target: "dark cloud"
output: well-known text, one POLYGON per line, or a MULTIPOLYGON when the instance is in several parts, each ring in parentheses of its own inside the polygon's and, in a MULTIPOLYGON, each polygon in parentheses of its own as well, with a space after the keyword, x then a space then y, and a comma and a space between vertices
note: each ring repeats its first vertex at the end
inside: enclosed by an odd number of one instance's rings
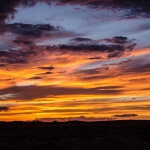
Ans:
MULTIPOLYGON (((23 0, 21 1, 21 5, 23 5, 23 6, 29 6, 29 7, 33 7, 37 2, 42 1, 42 0, 23 0)), ((46 0, 45 1, 46 2, 46 0)), ((44 1, 44 0, 43 0, 44 1)))
POLYGON ((124 81, 124 79, 127 80, 123 77, 131 75, 135 77, 134 78, 129 80, 128 81, 133 84, 141 82, 142 83, 147 83, 149 82, 149 78, 145 76, 146 77, 139 78, 139 75, 147 75, 150 73, 150 69, 149 56, 144 56, 140 57, 133 57, 127 60, 116 63, 104 65, 102 67, 91 69, 81 70, 77 70, 74 72, 72 73, 76 76, 80 76, 80 80, 82 81, 86 81, 99 80, 115 78, 123 76, 122 77, 124 81), (138 75, 136 79, 136 77, 135 74, 138 75))
POLYGON ((57 72, 60 74, 64 74, 68 71, 59 71, 61 72, 57 72))
POLYGON ((111 53, 113 54, 109 54, 108 57, 108 58, 113 57, 117 57, 118 55, 118 57, 122 56, 126 48, 124 46, 120 45, 87 45, 82 44, 78 45, 60 45, 60 47, 58 48, 65 50, 70 50, 78 52, 81 51, 90 51, 105 52, 111 53), (115 56, 112 56, 113 55, 115 56))
POLYGON ((141 105, 139 106, 132 106, 128 107, 129 109, 127 110, 138 110, 149 111, 150 109, 150 105, 141 105))
POLYGON ((99 44, 95 45, 87 45, 81 44, 79 45, 60 45, 59 49, 60 47, 60 49, 64 49, 76 51, 84 50, 87 51, 85 50, 90 51, 98 51, 105 52, 106 51, 111 52, 117 50, 123 51, 125 48, 121 45, 97 45, 99 44))
MULTIPOLYGON (((84 42, 82 43, 78 44, 78 40, 77 42, 73 44, 63 45, 59 45, 59 48, 65 50, 69 50, 78 52, 79 51, 90 51, 103 52, 107 52, 108 54, 108 58, 119 57, 120 57, 127 51, 131 51, 136 45, 136 43, 133 43, 133 39, 128 39, 127 37, 117 36, 119 37, 115 37, 111 39, 104 39, 99 41, 105 41, 109 44, 104 44, 98 43, 96 40, 94 45, 93 43, 92 45, 91 40, 88 40, 85 44, 84 42)), ((79 41, 82 42, 82 37, 79 41)), ((85 41, 85 39, 83 40, 84 41, 85 41)))
POLYGON ((141 58, 133 59, 129 61, 124 61, 120 63, 116 64, 120 67, 120 71, 124 72, 122 73, 135 74, 142 74, 149 73, 150 71, 150 64, 148 60, 149 60, 149 57, 145 58, 145 57, 141 58))
POLYGON ((94 40, 87 38, 78 37, 73 39, 72 40, 72 41, 79 42, 89 42, 94 40))
POLYGON ((11 81, 15 79, 16 78, 8 78, 10 79, 5 79, 5 81, 11 81))
POLYGON ((89 0, 85 1, 77 0, 61 0, 55 1, 57 0, 50 0, 59 4, 65 5, 66 4, 70 4, 75 5, 73 4, 85 5, 91 7, 93 9, 100 9, 105 8, 117 11, 124 11, 124 17, 128 18, 139 17, 150 17, 150 0, 145 1, 141 0, 89 0))
POLYGON ((4 0, 6 1, 1 1, 0 4, 0 24, 3 23, 4 23, 5 19, 8 18, 8 17, 11 13, 13 15, 16 11, 15 7, 17 7, 21 0, 4 0))
POLYGON ((9 107, 5 106, 0 106, 0 112, 3 111, 8 111, 9 109, 9 107))
MULTIPOLYGON (((52 66, 48 67, 38 67, 38 69, 47 70, 51 70, 49 71, 56 69, 52 66)), ((47 71, 47 73, 48 73, 48 72, 47 71)))
MULTIPOLYGON (((113 71, 114 73, 109 76, 109 72, 107 73, 108 77, 113 78, 113 77, 128 75, 148 75, 150 72, 150 65, 149 61, 150 57, 149 55, 143 55, 145 56, 137 57, 133 57, 127 60, 119 62, 120 63, 113 63, 108 65, 104 65, 105 67, 109 66, 109 70, 110 72, 113 71), (118 69, 119 71, 119 72, 117 71, 118 69), (116 73, 115 71, 116 69, 116 73)), ((135 83, 136 82, 148 82, 148 78, 147 77, 143 78, 139 78, 138 76, 138 79, 132 79, 130 81, 135 83)), ((106 74, 99 74, 98 76, 100 76, 98 77, 102 76, 106 74)), ((97 67, 96 69, 98 69, 97 67)), ((136 78, 136 76, 134 77, 136 78)), ((99 69, 100 71, 100 68, 99 69)))
POLYGON ((7 28, 7 32, 11 32, 16 34, 24 38, 38 38, 44 35, 50 36, 50 31, 52 31, 57 30, 54 27, 48 24, 37 24, 35 25, 31 24, 15 23, 13 24, 8 24, 4 26, 7 28))
POLYGON ((86 81, 91 80, 99 80, 113 78, 115 76, 111 75, 102 75, 98 74, 100 75, 95 75, 87 77, 86 76, 81 79, 84 80, 88 80, 86 81))
POLYGON ((37 74, 38 75, 46 75, 53 74, 53 72, 46 72, 37 74))
POLYGON ((141 89, 141 90, 145 90, 148 91, 146 90, 150 91, 150 87, 141 89))
POLYGON ((5 51, 0 51, 0 57, 4 57, 9 55, 9 52, 5 51))
MULTIPOLYGON (((76 95, 85 94, 89 95, 93 94, 100 95, 115 95, 120 94, 124 91, 122 91, 122 87, 117 86, 113 86, 93 88, 87 88, 89 89, 83 88, 69 88, 63 87, 45 86, 36 86, 32 85, 34 86, 16 86, 4 89, 1 89, 0 92, 2 94, 7 94, 9 93, 14 94, 12 98, 13 99, 32 100, 30 99, 44 98, 50 96, 67 95, 76 95)), ((11 99, 10 96, 9 99, 11 99)))
POLYGON ((150 72, 150 63, 142 64, 143 63, 139 64, 141 63, 137 64, 134 64, 136 65, 131 67, 133 68, 128 68, 129 73, 130 72, 141 73, 144 72, 142 73, 149 72, 150 72))
POLYGON ((97 68, 93 69, 81 70, 75 72, 75 73, 77 76, 81 76, 83 73, 84 76, 93 75, 100 74, 100 72, 99 68, 97 68))
POLYGON ((108 58, 111 58, 118 57, 118 58, 122 56, 123 54, 123 52, 118 52, 120 51, 116 52, 113 52, 115 53, 108 54, 108 58))
MULTIPOLYGON (((21 5, 25 7, 30 7, 34 6, 37 2, 46 2, 48 5, 52 3, 51 2, 62 5, 69 4, 73 4, 84 5, 92 7, 94 9, 101 8, 105 8, 115 10, 124 10, 124 16, 128 18, 139 17, 137 16, 146 17, 150 17, 150 0, 143 1, 143 0, 104 0, 89 0, 85 1, 77 0, 6 0, 0 2, 0 24, 3 23, 11 14, 13 18, 13 16, 16 11, 16 6, 17 8, 20 4, 21 5)), ((36 36, 40 34, 35 33, 31 33, 35 36, 36 36)), ((27 31, 25 34, 28 35, 27 31)), ((24 31, 19 31, 22 32, 24 31)), ((17 32, 19 32, 18 30, 17 32)), ((2 28, 1 29, 2 31, 2 28)))
POLYGON ((105 86, 101 87, 97 87, 100 89, 120 89, 125 87, 123 86, 105 86))
POLYGON ((138 79, 134 79, 128 80, 134 83, 139 82, 143 82, 144 80, 144 82, 149 80, 149 78, 136 78, 138 79))
POLYGON ((21 45, 20 44, 28 45, 32 45, 34 43, 32 41, 22 40, 17 39, 17 40, 12 41, 13 43, 21 45))
POLYGON ((28 62, 28 58, 29 60, 31 56, 32 57, 36 55, 37 55, 37 51, 30 49, 21 50, 23 49, 19 50, 12 50, 4 51, 0 51, 0 63, 1 63, 5 66, 3 67, 7 67, 7 64, 27 64, 28 62))
POLYGON ((39 118, 41 119, 36 118, 36 122, 38 119, 38 121, 47 122, 51 122, 56 121, 60 122, 73 121, 82 121, 86 122, 101 121, 106 121, 115 120, 115 118, 111 117, 113 118, 109 117, 97 117, 99 118, 92 117, 78 116, 80 117, 75 117, 61 118, 39 118))
POLYGON ((79 76, 81 81, 103 80, 109 79, 113 79, 119 77, 119 78, 122 77, 122 79, 127 81, 125 78, 125 76, 130 76, 130 75, 134 77, 133 79, 128 79, 128 82, 133 84, 141 82, 142 83, 147 83, 149 82, 149 78, 146 75, 149 75, 150 73, 150 69, 149 56, 143 56, 139 57, 133 57, 124 61, 118 62, 120 63, 105 64, 100 67, 92 69, 81 70, 77 70, 72 73, 71 75, 73 75, 76 77, 78 77, 79 76), (139 74, 140 75, 145 75, 144 78, 143 76, 139 78, 139 74), (135 74, 138 75, 138 76, 135 76, 135 74))
MULTIPOLYGON (((6 29, 6 28, 5 24, 4 26, 6 19, 11 19, 9 18, 13 19, 15 14, 17 11, 17 9, 16 8, 21 5, 27 7, 33 6, 33 4, 35 4, 39 1, 43 1, 41 0, 4 0, 6 1, 1 1, 0 4, 0 33, 4 33, 6 29)), ((42 0, 45 1, 46 3, 46 0, 42 0)))
MULTIPOLYGON (((25 41, 25 45, 23 44, 24 45, 19 45, 19 46, 13 49, 9 49, 6 51, 4 51, 0 50, 0 64, 1 64, 0 66, 4 68, 5 67, 10 67, 10 65, 20 64, 21 65, 28 64, 32 62, 36 63, 39 59, 41 56, 50 55, 51 53, 51 51, 50 50, 46 50, 46 49, 40 46, 37 46, 33 44, 29 44, 33 42, 28 41, 25 41)), ((40 67, 36 69, 48 70, 47 71, 54 69, 53 68, 52 66, 51 66, 49 67, 40 67)), ((19 42, 21 41, 22 43, 22 40, 19 40, 19 42)))
MULTIPOLYGON (((49 53, 50 55, 52 51, 54 52, 60 50, 58 51, 67 52, 71 52, 69 51, 75 52, 79 52, 81 51, 86 53, 89 52, 105 52, 108 57, 108 58, 117 57, 121 57, 127 49, 128 52, 128 47, 129 47, 133 44, 129 45, 120 45, 116 44, 112 45, 99 45, 101 44, 93 45, 85 44, 75 45, 69 46, 71 45, 56 45, 48 46, 48 49, 47 46, 36 46, 32 41, 28 40, 17 39, 12 42, 21 46, 19 49, 13 50, 11 49, 7 51, 0 51, 0 63, 3 65, 0 67, 4 67, 7 64, 25 64, 27 63, 34 58, 36 58, 36 56, 40 56, 40 54, 49 53)), ((43 67, 38 67, 38 69, 45 70, 52 70, 55 68, 51 66, 49 67, 41 66, 43 67)), ((86 58, 92 60, 97 59, 101 59, 101 57, 99 56, 94 56, 96 57, 92 57, 86 58)))
POLYGON ((137 117, 139 115, 135 114, 122 114, 120 115, 116 115, 112 116, 115 117, 119 118, 120 116, 120 118, 129 117, 137 117))
POLYGON ((52 1, 56 1, 57 3, 57 0, 22 0, 21 2, 21 6, 22 5, 26 7, 32 7, 38 2, 45 2, 49 5, 51 5, 51 3, 52 1))
POLYGON ((90 57, 86 59, 92 60, 96 60, 103 59, 103 58, 99 56, 94 56, 96 57, 90 57))
POLYGON ((115 37, 114 37, 110 39, 104 39, 104 41, 109 42, 116 44, 125 44, 129 42, 131 42, 131 40, 127 40, 129 39, 127 37, 117 36, 115 37))
POLYGON ((80 80, 82 81, 86 81, 99 80, 108 79, 113 78, 117 76, 116 73, 116 72, 112 74, 113 73, 108 72, 112 70, 107 66, 102 67, 93 69, 81 70, 75 71, 73 74, 76 76, 80 76, 80 80))
POLYGON ((0 64, 0 67, 5 67, 5 64, 0 64))
MULTIPOLYGON (((132 50, 136 44, 131 42, 133 41, 123 37, 119 37, 119 40, 117 37, 117 42, 119 41, 120 44, 116 43, 114 44, 110 44, 108 41, 108 45, 99 43, 95 45, 90 45, 90 42, 85 44, 77 44, 78 42, 77 43, 76 41, 76 45, 56 45, 48 46, 48 49, 47 46, 35 46, 33 42, 29 40, 17 39, 12 42, 16 44, 23 47, 20 47, 20 49, 4 51, 0 51, 0 61, 1 67, 4 67, 8 65, 6 64, 26 64, 31 60, 37 56, 40 56, 40 54, 49 53, 56 51, 68 52, 72 51, 73 52, 79 52, 81 51, 86 53, 89 52, 102 52, 106 53, 107 57, 110 58, 116 57, 120 57, 126 53, 130 52, 131 48, 132 50), (126 44, 125 42, 126 40, 126 44)), ((47 73, 45 74, 52 74, 48 72, 54 69, 54 67, 50 66, 42 66, 36 68, 43 70, 47 70, 47 73)), ((92 57, 86 58, 90 60, 103 59, 99 56, 94 56, 96 57, 92 57)), ((114 40, 114 38, 111 39, 114 40)))
POLYGON ((41 77, 37 76, 33 77, 28 79, 32 80, 36 80, 43 79, 41 77))
POLYGON ((107 75, 106 74, 102 75, 104 74, 102 73, 107 73, 105 72, 109 71, 109 67, 107 66, 103 66, 105 67, 96 68, 92 69, 80 70, 73 73, 77 76, 80 76, 84 78, 82 79, 86 78, 84 79, 88 78, 87 79, 92 77, 93 78, 105 78, 106 77, 106 79, 108 74, 108 76, 112 76, 113 75, 108 73, 107 75))
MULTIPOLYGON (((41 1, 42 3, 42 1, 47 3, 48 4, 50 3, 48 2, 52 0, 5 0, 6 1, 1 1, 0 4, 0 25, 3 24, 4 24, 5 20, 9 18, 9 17, 14 18, 14 15, 16 11, 17 13, 17 9, 16 8, 21 5, 25 7, 30 7, 35 5, 36 3, 41 1)), ((1 28, 5 26, 1 26, 0 31, 1 33, 3 29, 4 28, 1 28)))

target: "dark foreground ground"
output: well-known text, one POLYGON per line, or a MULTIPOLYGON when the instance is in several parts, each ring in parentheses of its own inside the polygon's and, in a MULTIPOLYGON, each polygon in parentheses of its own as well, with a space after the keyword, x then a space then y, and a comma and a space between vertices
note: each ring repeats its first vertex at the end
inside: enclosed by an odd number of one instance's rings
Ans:
POLYGON ((8 123, 0 122, 0 150, 59 150, 150 150, 150 121, 111 121, 107 122, 94 122, 90 123, 78 122, 54 123, 29 122, 28 123, 16 122, 8 123))

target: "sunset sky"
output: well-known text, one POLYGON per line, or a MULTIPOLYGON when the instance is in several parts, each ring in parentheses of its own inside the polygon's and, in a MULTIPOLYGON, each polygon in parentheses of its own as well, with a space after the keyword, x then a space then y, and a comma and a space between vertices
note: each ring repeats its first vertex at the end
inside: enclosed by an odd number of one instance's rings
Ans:
POLYGON ((37 118, 50 120, 53 118, 69 120, 71 118, 82 120, 92 120, 145 119, 150 120, 150 0, 56 0, 6 0, 0 2, 0 121, 7 121, 20 120, 24 121, 33 120, 37 118))

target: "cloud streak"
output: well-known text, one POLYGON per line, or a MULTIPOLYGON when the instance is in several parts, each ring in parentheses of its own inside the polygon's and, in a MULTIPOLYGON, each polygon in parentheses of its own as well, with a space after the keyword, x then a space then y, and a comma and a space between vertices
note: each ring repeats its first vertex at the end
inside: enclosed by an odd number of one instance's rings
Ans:
POLYGON ((48 24, 38 24, 34 25, 30 24, 14 23, 15 24, 9 24, 4 26, 7 28, 7 32, 11 32, 16 34, 24 38, 38 38, 42 36, 50 36, 50 32, 53 31, 57 30, 52 26, 48 24))
POLYGON ((107 87, 87 88, 89 89, 81 88, 68 88, 62 87, 44 86, 37 86, 31 85, 33 86, 17 86, 4 89, 1 89, 0 92, 2 94, 10 93, 15 95, 15 96, 11 98, 13 99, 30 100, 34 99, 50 97, 54 96, 69 95, 84 95, 82 94, 91 95, 103 95, 107 94, 108 95, 121 94, 122 92, 121 87, 116 86, 110 87, 109 86, 107 87))
POLYGON ((115 120, 115 118, 111 117, 113 118, 109 117, 99 117, 101 118, 89 117, 82 116, 78 117, 74 117, 62 118, 38 118, 40 119, 36 118, 35 121, 50 122, 54 122, 55 121, 60 122, 75 121, 91 122, 100 121, 108 121, 115 120))
POLYGON ((139 116, 136 114, 122 114, 120 115, 115 115, 112 117, 122 118, 135 117, 139 116))
POLYGON ((8 111, 9 109, 9 107, 5 106, 0 106, 0 112, 4 111, 8 111))

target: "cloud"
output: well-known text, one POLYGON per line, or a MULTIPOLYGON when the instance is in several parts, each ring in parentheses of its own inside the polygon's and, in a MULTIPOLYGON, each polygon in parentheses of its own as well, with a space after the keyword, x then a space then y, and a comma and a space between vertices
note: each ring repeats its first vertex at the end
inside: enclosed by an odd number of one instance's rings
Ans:
POLYGON ((8 17, 11 13, 12 15, 16 12, 15 7, 18 6, 21 0, 12 0, 14 1, 10 0, 4 0, 6 1, 1 1, 0 4, 0 24, 3 23, 4 23, 5 19, 8 18, 8 17))
MULTIPOLYGON (((47 109, 46 111, 46 109, 41 112, 46 113, 86 113, 84 114, 88 113, 92 113, 96 114, 104 112, 109 112, 113 110, 113 111, 120 110, 127 110, 127 108, 121 107, 117 106, 119 107, 109 107, 105 106, 103 107, 89 108, 90 109, 86 108, 78 108, 74 109, 70 108, 58 109, 60 108, 56 109, 47 109)), ((65 104, 64 106, 66 107, 65 104)))
POLYGON ((36 118, 35 121, 39 120, 37 121, 48 122, 54 122, 55 121, 60 122, 75 121, 81 121, 88 122, 103 121, 108 121, 115 120, 115 118, 111 117, 113 118, 109 117, 97 117, 99 118, 92 117, 78 116, 80 117, 75 117, 61 118, 36 118))
MULTIPOLYGON (((6 1, 1 1, 0 10, 0 24, 4 23, 4 22, 11 14, 13 18, 13 16, 16 11, 17 11, 16 8, 17 7, 21 5, 25 7, 32 7, 38 2, 45 2, 49 5, 53 2, 60 5, 68 5, 66 4, 75 5, 83 5, 91 7, 92 9, 105 8, 115 10, 119 10, 124 11, 124 17, 130 18, 137 17, 150 17, 150 11, 149 9, 150 5, 149 0, 143 2, 143 0, 108 0, 90 0, 84 1, 76 0, 78 1, 72 0, 33 0, 4 0, 6 1)), ((35 37, 36 36, 39 34, 34 33, 35 37)), ((1 30, 2 32, 2 27, 1 30)))
POLYGON ((138 110, 149 111, 150 109, 150 105, 148 104, 149 105, 144 105, 136 106, 132 106, 128 107, 129 109, 127 110, 138 110))
POLYGON ((30 45, 35 44, 31 41, 24 40, 18 39, 17 39, 13 41, 12 42, 19 45, 22 44, 26 45, 30 45))
MULTIPOLYGON (((73 72, 74 75, 78 77, 78 76, 80 77, 79 80, 84 82, 89 81, 93 82, 95 79, 95 81, 97 80, 101 81, 99 80, 110 79, 116 77, 117 77, 116 70, 115 72, 111 70, 113 69, 111 68, 110 68, 107 66, 102 66, 102 67, 91 69, 81 70, 77 70, 73 72)), ((121 89, 121 86, 120 87, 121 89)))
POLYGON ((136 74, 134 73, 138 74, 145 73, 143 74, 150 72, 150 69, 149 56, 144 56, 142 57, 134 58, 127 61, 123 61, 117 64, 115 65, 117 65, 119 70, 124 73, 132 74, 136 74))
MULTIPOLYGON (((123 56, 124 54, 126 55, 135 47, 136 43, 133 43, 133 42, 132 38, 131 40, 126 37, 124 41, 122 38, 124 37, 119 37, 120 38, 116 40, 120 42, 122 44, 115 43, 111 43, 111 45, 107 38, 107 40, 105 44, 93 40, 93 42, 98 44, 92 45, 91 44, 91 40, 87 40, 87 42, 83 44, 81 43, 83 42, 76 42, 72 45, 68 44, 64 45, 55 45, 45 46, 35 45, 32 39, 28 38, 28 39, 17 38, 11 42, 14 44, 6 51, 0 51, 0 61, 1 67, 6 67, 8 63, 9 64, 11 65, 16 64, 24 65, 32 61, 42 55, 46 57, 48 56, 51 57, 56 51, 59 52, 59 56, 56 58, 59 60, 63 54, 67 54, 72 53, 81 52, 81 51, 86 54, 96 52, 99 56, 87 57, 87 54, 84 59, 95 60, 108 58, 108 59, 112 58, 117 57, 117 58, 123 56), (101 56, 104 55, 104 58, 101 56), (14 48, 11 47, 14 46, 14 48)), ((48 70, 47 73, 55 68, 51 66, 42 66, 36 68, 43 70, 48 70)), ((113 38, 109 40, 114 40, 114 38, 113 38)), ((26 29, 22 29, 20 30, 24 30, 26 29)))
POLYGON ((53 72, 46 72, 37 74, 38 75, 46 75, 53 74, 53 72))
MULTIPOLYGON (((6 94, 10 93, 16 95, 11 98, 13 99, 28 100, 40 98, 50 97, 54 96, 67 95, 85 95, 83 94, 90 95, 118 95, 122 93, 122 87, 118 86, 109 86, 93 88, 73 88, 49 86, 37 86, 34 85, 30 86, 16 86, 3 89, 0 90, 1 95, 2 94, 6 94)), ((11 99, 10 97, 9 99, 11 99)))
POLYGON ((150 23, 149 22, 147 23, 142 24, 138 26, 136 26, 138 27, 133 30, 140 32, 138 31, 142 32, 140 31, 145 31, 150 30, 150 23))
POLYGON ((24 49, 18 50, 12 50, 4 51, 0 51, 0 63, 5 66, 2 67, 7 67, 7 64, 11 65, 14 64, 20 64, 24 65, 22 64, 27 64, 29 59, 32 57, 35 57, 37 55, 37 51, 35 50, 33 50, 29 48, 29 49, 22 50, 24 49))
MULTIPOLYGON (((112 80, 110 79, 116 79, 120 82, 121 77, 122 79, 130 84, 139 84, 140 82, 144 84, 145 83, 149 82, 149 78, 148 76, 150 72, 150 66, 149 61, 150 57, 148 56, 142 56, 138 57, 130 57, 130 58, 123 61, 121 61, 117 63, 111 63, 111 60, 110 63, 102 64, 101 66, 101 61, 95 63, 94 61, 93 65, 94 64, 91 68, 96 64, 96 66, 92 69, 85 69, 87 65, 83 66, 84 70, 76 70, 70 75, 74 75, 74 77, 80 77, 79 80, 80 81, 85 82, 89 81, 94 82, 105 81, 107 82, 112 80), (98 67, 97 63, 98 65, 99 63, 101 67, 98 67), (136 77, 135 75, 136 73, 136 77)), ((89 64, 89 68, 90 68, 90 66, 89 64)), ((127 83, 126 85, 128 86, 127 83)))
POLYGON ((142 64, 137 64, 131 68, 126 69, 130 72, 141 73, 143 73, 150 72, 150 63, 143 64, 141 63, 142 64))
POLYGON ((102 79, 100 80, 104 79, 108 79, 114 77, 111 75, 102 75, 98 74, 100 75, 95 75, 87 77, 86 76, 82 78, 83 81, 86 80, 84 81, 88 80, 86 81, 90 80, 88 81, 93 80, 97 80, 102 79))
POLYGON ((41 77, 37 76, 33 77, 28 79, 32 80, 36 80, 43 79, 41 77))
MULTIPOLYGON (((48 1, 50 0, 4 0, 6 1, 1 1, 0 4, 0 25, 5 23, 5 20, 9 18, 9 17, 14 18, 14 14, 18 11, 17 10, 16 8, 21 5, 25 7, 29 7, 33 6, 38 2, 42 1, 48 3, 46 4, 50 3, 48 1)), ((2 32, 3 28, 2 30, 2 26, 1 25, 0 32, 2 32)))
POLYGON ((129 18, 138 17, 150 17, 150 11, 149 9, 150 5, 149 0, 144 2, 143 1, 143 0, 111 0, 90 0, 84 1, 76 0, 61 0, 55 1, 57 0, 50 0, 57 3, 61 5, 65 5, 68 4, 73 5, 77 5, 75 4, 89 6, 89 8, 95 9, 99 10, 103 8, 106 9, 110 9, 118 11, 124 11, 124 13, 123 17, 129 18))
POLYGON ((117 50, 123 51, 125 48, 123 46, 119 45, 87 45, 81 44, 79 45, 60 45, 59 49, 60 47, 60 49, 64 49, 76 51, 84 50, 87 51, 85 50, 90 51, 98 51, 102 52, 106 51, 111 52, 117 50))
POLYGON ((79 42, 88 41, 92 41, 92 39, 88 38, 76 37, 78 38, 74 38, 73 40, 79 42))
POLYGON ((89 38, 86 38, 78 37, 71 40, 73 42, 92 42, 93 40, 89 38))
POLYGON ((135 114, 123 114, 119 115, 114 115, 113 117, 121 118, 128 117, 137 117, 139 115, 135 114))
POLYGON ((1 66, 2 68, 5 67, 5 64, 0 64, 0 68, 1 66))
MULTIPOLYGON (((4 38, 3 42, 6 43, 1 49, 4 47, 7 47, 7 49, 12 49, 12 47, 18 49, 18 47, 26 48, 31 47, 38 46, 43 45, 41 46, 47 45, 51 42, 47 41, 47 40, 62 39, 66 38, 71 37, 71 38, 78 35, 78 34, 72 31, 68 31, 62 27, 60 26, 55 26, 57 27, 52 26, 49 24, 32 24, 16 23, 12 23, 14 24, 10 24, 0 25, 0 29, 3 28, 3 32, 1 33, 3 37, 6 37, 6 39, 4 38), (10 36, 9 37, 6 35, 10 34, 10 36), (48 43, 48 44, 45 43, 49 42, 48 43)), ((53 46, 53 48, 57 46, 55 45, 50 45, 51 49, 53 46)), ((47 50, 49 49, 48 45, 47 48, 46 46, 47 50)))
POLYGON ((91 42, 92 40, 93 39, 77 38, 79 40, 74 39, 74 42, 76 43, 67 44, 69 45, 63 44, 64 45, 59 45, 59 49, 66 50, 75 51, 77 52, 82 51, 86 52, 87 51, 103 52, 107 52, 108 54, 108 58, 119 57, 120 57, 127 51, 131 51, 136 45, 136 43, 133 43, 133 39, 128 39, 127 37, 117 36, 119 37, 114 37, 111 39, 103 39, 99 41, 104 41, 108 43, 106 44, 100 43, 97 41, 93 40, 94 42, 95 43, 91 42), (80 40, 80 44, 79 42, 80 40), (86 44, 85 42, 86 40, 86 44))
POLYGON ((103 58, 99 56, 94 56, 96 57, 90 57, 86 59, 92 60, 96 60, 103 59, 103 58))
POLYGON ((21 3, 21 5, 26 6, 32 7, 38 2, 43 1, 48 2, 48 0, 47 1, 45 0, 22 0, 21 3))
POLYGON ((5 27, 7 28, 7 32, 11 32, 16 34, 24 38, 38 38, 42 36, 50 36, 50 31, 55 31, 56 29, 52 26, 48 24, 37 24, 35 25, 31 24, 15 23, 13 24, 6 24, 5 27))
POLYGON ((86 45, 82 44, 80 45, 60 45, 60 47, 58 48, 65 50, 69 50, 78 52, 81 51, 88 51, 86 52, 90 51, 103 52, 112 53, 108 55, 108 58, 119 57, 121 57, 126 49, 127 48, 128 50, 128 47, 125 47, 121 45, 86 45))
POLYGON ((0 106, 0 112, 3 111, 8 111, 9 109, 9 107, 5 106, 0 106))
POLYGON ((8 45, 7 47, 17 46, 30 46, 35 45, 40 41, 41 43, 47 39, 59 39, 69 37, 73 37, 78 35, 79 34, 72 32, 74 31, 68 31, 62 27, 60 26, 56 26, 56 27, 49 24, 32 24, 18 23, 14 23, 12 24, 8 24, 0 25, 0 30, 2 30, 2 32, 0 32, 3 36, 5 36, 7 35, 3 33, 11 34, 10 35, 14 37, 7 37, 7 41, 4 41, 9 44, 8 45), (13 41, 10 43, 7 42, 11 40, 13 41))
POLYGON ((56 69, 52 66, 48 67, 38 67, 38 69, 46 70, 50 70, 49 71, 56 69))
POLYGON ((103 67, 98 68, 85 70, 81 71, 76 71, 77 75, 79 74, 81 76, 82 80, 89 80, 104 79, 119 78, 122 76, 124 79, 124 76, 128 76, 128 81, 134 83, 138 83, 142 81, 144 83, 148 82, 149 77, 148 76, 150 72, 150 65, 149 61, 150 57, 147 55, 148 56, 133 57, 129 57, 131 58, 126 60, 118 63, 112 63, 104 65, 101 66, 103 67), (93 76, 91 73, 91 75, 87 72, 92 72, 93 69, 93 76), (143 77, 141 76, 146 75, 143 77), (135 77, 137 76, 137 78, 135 77), (135 75, 136 73, 136 76, 135 75))
POLYGON ((142 90, 146 90, 150 91, 150 87, 141 89, 142 90))
POLYGON ((114 37, 110 39, 104 39, 104 41, 116 44, 127 44, 132 42, 133 40, 132 39, 130 40, 126 37, 121 36, 117 36, 115 37, 114 37))

